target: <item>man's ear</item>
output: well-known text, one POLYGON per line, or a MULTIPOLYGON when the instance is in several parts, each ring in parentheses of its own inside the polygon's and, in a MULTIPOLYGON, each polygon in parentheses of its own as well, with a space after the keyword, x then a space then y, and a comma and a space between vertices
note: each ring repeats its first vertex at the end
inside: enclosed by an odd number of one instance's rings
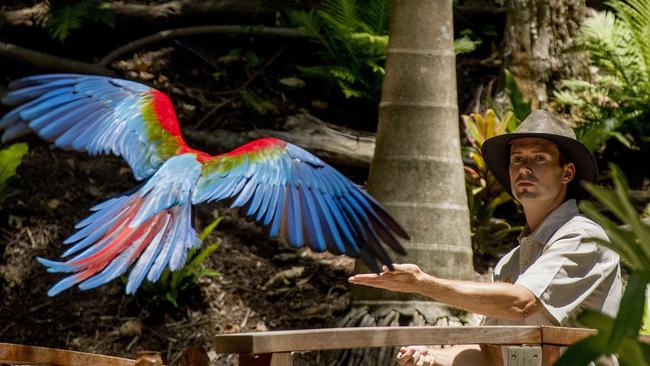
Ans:
POLYGON ((563 169, 564 173, 562 178, 562 182, 566 184, 568 184, 575 178, 575 174, 576 170, 574 163, 570 162, 563 167, 563 169))

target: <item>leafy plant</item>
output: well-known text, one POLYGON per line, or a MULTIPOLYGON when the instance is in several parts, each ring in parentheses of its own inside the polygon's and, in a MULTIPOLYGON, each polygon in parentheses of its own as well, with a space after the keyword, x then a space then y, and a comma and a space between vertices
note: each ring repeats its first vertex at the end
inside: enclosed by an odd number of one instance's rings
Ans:
POLYGON ((595 239, 598 244, 609 247, 618 253, 623 263, 628 266, 631 272, 620 306, 617 318, 613 319, 593 311, 586 311, 577 318, 582 324, 599 330, 598 334, 583 340, 571 346, 555 365, 563 366, 585 364, 601 356, 617 353, 622 365, 650 365, 650 346, 642 344, 637 340, 642 321, 645 299, 644 293, 650 280, 650 226, 642 221, 628 194, 629 190, 625 177, 616 165, 610 164, 610 175, 614 184, 614 190, 609 190, 590 183, 584 187, 621 223, 627 224, 620 226, 602 213, 590 201, 580 201, 581 210, 606 229, 610 241, 595 239))
POLYGON ((50 1, 46 2, 48 7, 48 11, 46 15, 46 24, 52 38, 62 41, 69 37, 71 31, 80 28, 83 22, 87 21, 103 23, 111 27, 114 27, 114 17, 108 2, 92 0, 50 1))
MULTIPOLYGON (((298 69, 307 76, 319 78, 337 87, 346 98, 362 98, 378 100, 384 73, 384 66, 388 45, 389 0, 323 0, 319 8, 308 11, 294 11, 287 13, 292 21, 304 30, 309 37, 322 46, 321 57, 327 64, 315 66, 303 66, 298 69)), ((473 50, 479 42, 471 39, 470 34, 466 34, 454 43, 458 52, 468 52, 473 50)))
MULTIPOLYGON (((172 304, 174 307, 178 307, 178 295, 183 291, 193 286, 197 285, 200 279, 206 277, 215 277, 220 275, 219 272, 205 267, 204 263, 209 256, 220 247, 220 241, 206 245, 200 252, 197 248, 191 249, 188 253, 186 265, 182 268, 173 272, 166 268, 157 282, 153 283, 146 281, 141 285, 141 291, 148 296, 161 299, 172 304)), ((203 242, 217 226, 223 217, 217 217, 211 224, 204 228, 199 237, 203 242)))
POLYGON ((650 142, 650 128, 646 122, 650 112, 650 46, 648 40, 650 33, 650 2, 639 0, 615 1, 611 0, 606 3, 615 11, 598 12, 584 22, 578 41, 590 54, 592 66, 597 72, 590 81, 574 80, 565 80, 562 84, 562 90, 555 92, 555 100, 561 105, 569 107, 572 115, 577 121, 577 136, 591 150, 602 149, 610 138, 614 138, 629 148, 636 148, 650 142))
POLYGON ((504 112, 503 118, 499 119, 493 109, 488 109, 484 115, 476 113, 462 116, 465 134, 469 146, 463 146, 462 153, 464 164, 466 186, 472 231, 472 242, 474 254, 478 256, 493 255, 506 250, 507 243, 511 243, 514 235, 522 230, 523 226, 511 226, 506 220, 494 217, 495 212, 498 207, 507 203, 514 203, 513 198, 501 186, 494 176, 487 168, 481 152, 481 147, 485 140, 491 137, 511 132, 517 127, 517 120, 513 111, 504 112))
POLYGON ((9 179, 16 175, 16 170, 21 163, 24 156, 28 150, 28 145, 25 143, 15 143, 4 149, 0 150, 0 207, 4 198, 7 183, 9 179))

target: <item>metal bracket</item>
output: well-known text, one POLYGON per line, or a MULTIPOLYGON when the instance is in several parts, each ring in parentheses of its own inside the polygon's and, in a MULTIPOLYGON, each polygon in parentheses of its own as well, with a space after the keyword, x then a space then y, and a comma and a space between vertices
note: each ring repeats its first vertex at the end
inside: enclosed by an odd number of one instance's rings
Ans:
POLYGON ((539 346, 507 346, 505 354, 506 354, 506 366, 542 366, 542 348, 539 346))

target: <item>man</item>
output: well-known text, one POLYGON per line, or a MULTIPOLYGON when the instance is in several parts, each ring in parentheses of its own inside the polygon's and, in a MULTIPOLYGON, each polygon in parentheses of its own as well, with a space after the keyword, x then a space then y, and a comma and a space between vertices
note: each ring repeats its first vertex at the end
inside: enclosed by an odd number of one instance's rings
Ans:
MULTIPOLYGON (((580 181, 594 181, 597 176, 597 165, 594 157, 586 147, 576 140, 573 130, 556 117, 546 111, 535 111, 511 134, 496 136, 485 141, 482 150, 487 166, 503 186, 510 188, 510 192, 523 206, 528 226, 519 238, 519 245, 501 259, 494 269, 494 282, 488 283, 443 279, 425 273, 415 264, 396 264, 394 271, 385 270, 380 274, 361 274, 350 277, 350 283, 377 287, 395 291, 417 293, 464 310, 485 315, 484 325, 575 325, 572 319, 585 306, 612 316, 616 314, 622 293, 619 258, 615 252, 595 244, 590 238, 608 239, 600 225, 578 214, 575 197, 581 193, 580 181)), ((430 349, 420 346, 403 347, 397 359, 400 364, 463 365, 479 365, 502 364, 500 348, 474 345, 464 345, 441 349, 430 349)))

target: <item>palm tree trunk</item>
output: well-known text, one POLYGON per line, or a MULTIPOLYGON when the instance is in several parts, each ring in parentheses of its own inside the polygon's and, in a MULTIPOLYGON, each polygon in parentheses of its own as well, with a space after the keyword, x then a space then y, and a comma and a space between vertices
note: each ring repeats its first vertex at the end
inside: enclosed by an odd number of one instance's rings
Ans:
MULTIPOLYGON (((416 263, 425 271, 442 277, 468 279, 473 273, 469 217, 460 150, 459 127, 453 42, 452 0, 394 0, 391 5, 390 38, 379 113, 379 124, 374 157, 371 164, 368 189, 405 227, 414 239, 404 244, 409 255, 397 261, 416 263)), ((405 294, 355 286, 352 295, 353 311, 338 325, 343 326, 459 324, 463 321, 449 316, 449 308, 405 294)), ((360 364, 387 365, 393 364, 396 350, 357 350, 345 353, 339 359, 339 364, 354 365, 360 364)), ((356 272, 369 271, 361 262, 357 260, 356 272)))

